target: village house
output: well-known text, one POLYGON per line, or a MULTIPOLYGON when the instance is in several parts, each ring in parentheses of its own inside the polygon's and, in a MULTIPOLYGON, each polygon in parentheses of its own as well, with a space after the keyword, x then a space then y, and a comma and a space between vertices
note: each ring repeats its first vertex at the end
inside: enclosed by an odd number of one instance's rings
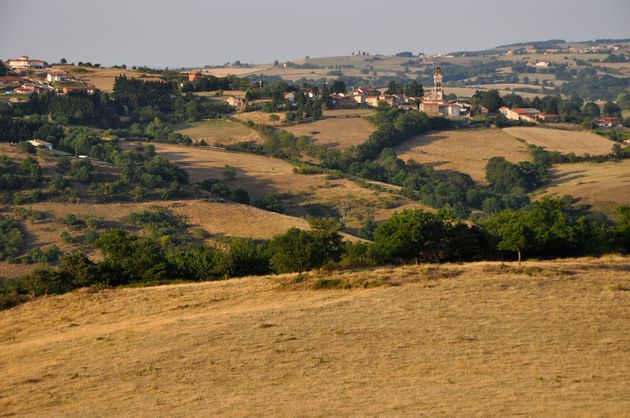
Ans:
POLYGON ((226 99, 226 101, 229 105, 234 107, 238 109, 245 107, 247 103, 245 99, 233 96, 231 96, 226 99))
POLYGON ((198 72, 191 72, 189 73, 188 74, 188 81, 192 82, 196 80, 198 78, 202 76, 202 74, 198 72))
POLYGON ((290 91, 285 93, 284 94, 284 99, 292 103, 295 101, 295 92, 290 91))
POLYGON ((56 82, 62 82, 67 80, 67 73, 66 73, 62 71, 50 71, 52 72, 48 72, 46 78, 49 83, 56 82))
POLYGON ((379 105, 379 96, 366 96, 368 97, 363 96, 364 100, 365 103, 372 107, 378 107, 379 105))
POLYGON ((381 94, 380 90, 377 89, 372 87, 360 87, 356 90, 355 94, 367 96, 380 96, 381 94))
POLYGON ((429 96, 424 98, 421 102, 419 108, 430 117, 459 117, 461 112, 461 106, 456 103, 449 103, 445 98, 442 82, 443 78, 443 74, 441 68, 437 66, 434 76, 434 86, 429 96))
POLYGON ((19 77, 7 76, 1 76, 0 79, 0 88, 14 88, 20 86, 25 80, 19 77))
POLYGON ((508 119, 518 121, 523 121, 531 123, 537 123, 537 118, 542 113, 538 110, 533 108, 516 108, 510 109, 504 106, 499 108, 499 112, 503 115, 508 119))
POLYGON ((26 84, 13 90, 14 94, 21 95, 39 94, 41 90, 39 87, 33 84, 26 84))
POLYGON ((541 113, 537 115, 537 120, 541 122, 550 123, 554 123, 559 121, 561 117, 557 114, 545 113, 541 113))
POLYGON ((33 139, 28 141, 29 144, 37 148, 43 148, 49 151, 53 151, 53 145, 49 142, 37 139, 33 139))
POLYGON ((46 64, 44 60, 31 59, 25 55, 18 58, 8 60, 6 64, 11 69, 15 71, 32 70, 42 69, 46 68, 46 64))
POLYGON ((621 124, 621 119, 618 117, 605 117, 597 119, 594 122, 594 126, 600 128, 612 128, 619 127, 621 124))
POLYGON ((330 97, 331 103, 333 108, 341 109, 356 108, 358 105, 354 97, 341 94, 331 94, 330 97))
POLYGON ((66 95, 72 92, 84 92, 91 95, 95 93, 97 89, 92 85, 74 85, 70 86, 63 86, 62 92, 66 95))

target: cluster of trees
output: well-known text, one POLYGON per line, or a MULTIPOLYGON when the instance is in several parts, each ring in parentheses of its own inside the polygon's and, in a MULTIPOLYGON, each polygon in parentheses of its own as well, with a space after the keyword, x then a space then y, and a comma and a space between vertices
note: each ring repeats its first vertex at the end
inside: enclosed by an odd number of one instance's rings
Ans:
POLYGON ((424 90, 422 84, 416 81, 412 81, 411 83, 398 83, 395 81, 391 81, 388 83, 388 87, 384 94, 403 94, 407 96, 419 97, 424 95, 424 90))
POLYGON ((16 204, 40 201, 41 193, 38 189, 44 185, 44 177, 40 166, 37 160, 30 156, 17 163, 11 160, 5 155, 0 154, 0 202, 5 203, 14 203, 16 204))
POLYGON ((248 88, 250 83, 247 79, 237 77, 233 75, 229 75, 225 77, 218 77, 211 75, 197 75, 193 81, 181 79, 181 92, 200 92, 226 90, 244 90, 248 88))
POLYGON ((559 89, 561 94, 570 95, 574 95, 594 100, 598 99, 605 100, 614 100, 618 95, 628 91, 630 84, 629 78, 616 77, 605 74, 603 75, 597 74, 597 70, 592 68, 587 68, 579 71, 575 78, 561 85, 559 89))
POLYGON ((35 138, 41 139, 56 144, 64 134, 63 128, 57 124, 53 124, 38 118, 22 119, 24 118, 15 118, 8 116, 2 116, 0 113, 0 142, 26 141, 35 138))
POLYGON ((114 286, 132 283, 160 283, 172 280, 214 280, 222 278, 272 273, 301 272, 323 267, 370 267, 376 265, 421 262, 459 261, 508 258, 520 260, 523 255, 547 258, 599 254, 614 251, 628 252, 630 248, 630 206, 619 208, 619 221, 615 224, 608 224, 571 211, 560 199, 547 198, 524 209, 503 211, 489 217, 478 225, 470 225, 459 221, 446 211, 432 213, 420 210, 406 210, 394 215, 375 229, 373 242, 344 242, 339 232, 341 225, 333 219, 312 220, 309 231, 292 228, 268 241, 255 241, 248 239, 234 239, 220 247, 209 247, 183 234, 185 223, 164 209, 149 210, 130 216, 131 223, 142 228, 142 233, 134 233, 126 229, 114 229, 103 232, 94 244, 104 254, 104 261, 97 263, 90 261, 83 253, 77 252, 62 256, 58 268, 41 270, 18 280, 5 280, 0 288, 0 305, 7 306, 40 294, 65 292, 74 288, 96 284, 114 286))
MULTIPOLYGON (((70 129, 67 134, 59 143, 59 148, 67 150, 77 155, 84 155, 113 164, 120 172, 116 179, 108 182, 104 180, 90 184, 89 190, 97 200, 128 199, 131 195, 135 198, 148 197, 156 194, 161 197, 173 197, 184 194, 183 186, 188 183, 188 175, 184 170, 172 164, 167 160, 156 154, 153 146, 140 147, 135 150, 121 150, 115 141, 105 141, 100 138, 97 132, 84 128, 70 129)), ((82 171, 91 172, 89 166, 76 163, 71 169, 75 176, 82 171)), ((85 182, 90 183, 92 179, 86 177, 85 182)))
POLYGON ((0 260, 10 260, 16 257, 20 254, 24 241, 24 235, 21 230, 17 221, 8 216, 3 214, 4 215, 0 215, 0 260))

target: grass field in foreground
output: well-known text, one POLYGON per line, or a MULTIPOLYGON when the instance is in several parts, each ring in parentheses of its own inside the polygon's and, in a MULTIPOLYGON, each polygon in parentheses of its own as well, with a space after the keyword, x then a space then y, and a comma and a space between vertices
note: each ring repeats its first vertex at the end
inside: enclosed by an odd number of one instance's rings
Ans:
POLYGON ((470 129, 468 130, 460 130, 442 131, 416 137, 406 141, 394 148, 399 157, 406 161, 412 159, 420 163, 430 164, 437 170, 453 170, 468 174, 477 182, 485 183, 485 169, 489 159, 496 156, 501 156, 512 162, 531 160, 531 156, 525 144, 497 129, 470 129))
POLYGON ((406 267, 337 274, 313 273, 297 284, 294 276, 247 278, 219 282, 97 291, 82 290, 61 296, 43 298, 0 313, 0 409, 5 416, 404 416, 496 416, 624 416, 630 408, 630 312, 630 274, 628 257, 524 263, 522 269, 511 263, 481 263, 406 267), (353 290, 308 290, 317 287, 359 283, 353 290), (363 289, 362 283, 385 286, 363 289))
POLYGON ((505 132, 530 144, 540 146, 550 151, 556 151, 564 153, 573 153, 577 155, 591 154, 592 155, 601 155, 610 153, 614 142, 602 136, 586 131, 572 131, 532 127, 512 127, 503 129, 505 132))

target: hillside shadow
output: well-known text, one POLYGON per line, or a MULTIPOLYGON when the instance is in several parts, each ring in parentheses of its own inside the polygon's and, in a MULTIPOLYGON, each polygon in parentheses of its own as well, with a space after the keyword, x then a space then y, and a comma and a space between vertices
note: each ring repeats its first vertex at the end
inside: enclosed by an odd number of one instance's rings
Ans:
POLYGON ((448 139, 448 136, 444 135, 436 134, 417 136, 409 139, 396 146, 397 152, 404 152, 409 151, 416 147, 423 146, 427 146, 437 141, 448 139))
POLYGON ((568 172, 553 176, 552 185, 558 185, 565 184, 571 181, 585 178, 584 173, 586 173, 586 170, 576 170, 572 171, 568 171, 568 172))

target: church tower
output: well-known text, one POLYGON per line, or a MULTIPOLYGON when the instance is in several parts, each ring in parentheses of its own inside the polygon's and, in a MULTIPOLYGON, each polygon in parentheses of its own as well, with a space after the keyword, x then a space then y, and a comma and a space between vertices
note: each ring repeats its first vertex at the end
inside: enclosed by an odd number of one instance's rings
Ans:
POLYGON ((444 99, 444 95, 442 85, 442 80, 443 76, 441 68, 438 66, 436 69, 434 76, 433 99, 437 101, 443 101, 444 99))

